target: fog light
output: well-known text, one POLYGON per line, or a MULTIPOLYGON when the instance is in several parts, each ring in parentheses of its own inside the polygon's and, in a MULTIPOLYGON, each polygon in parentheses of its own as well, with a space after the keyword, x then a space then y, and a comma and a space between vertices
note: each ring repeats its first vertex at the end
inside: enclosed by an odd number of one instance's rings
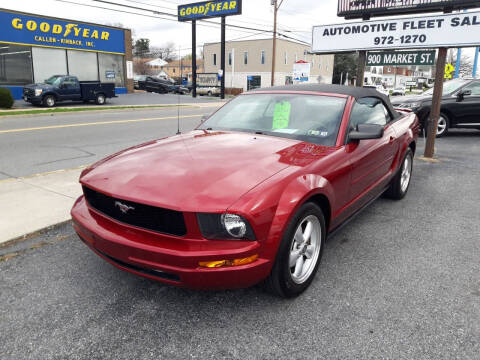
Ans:
POLYGON ((203 267, 212 268, 217 268, 227 266, 236 266, 245 265, 253 262, 257 260, 258 258, 258 254, 255 254, 249 257, 230 260, 222 260, 203 262, 199 262, 199 266, 203 267))

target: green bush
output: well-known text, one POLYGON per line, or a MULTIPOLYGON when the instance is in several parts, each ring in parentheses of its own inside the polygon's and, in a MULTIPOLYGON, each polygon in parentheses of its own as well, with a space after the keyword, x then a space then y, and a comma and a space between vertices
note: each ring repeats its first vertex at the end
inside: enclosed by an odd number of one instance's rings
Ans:
POLYGON ((9 89, 0 87, 0 108, 10 108, 13 106, 14 102, 13 96, 12 95, 9 89))

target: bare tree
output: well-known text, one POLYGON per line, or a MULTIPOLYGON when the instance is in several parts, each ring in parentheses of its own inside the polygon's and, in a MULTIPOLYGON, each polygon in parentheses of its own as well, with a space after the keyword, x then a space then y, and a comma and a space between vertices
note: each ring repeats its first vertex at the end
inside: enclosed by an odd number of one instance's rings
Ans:
MULTIPOLYGON (((472 76, 473 68, 473 61, 468 55, 464 54, 462 54, 460 64, 459 77, 462 78, 470 77, 472 76)), ((452 64, 455 68, 456 65, 457 59, 457 54, 455 51, 454 54, 452 58, 452 64)))
POLYGON ((135 74, 140 75, 151 75, 152 71, 151 67, 147 64, 148 60, 149 59, 139 58, 134 58, 133 64, 134 72, 135 74))
POLYGON ((151 46, 150 49, 150 55, 151 57, 160 58, 168 62, 172 60, 174 60, 178 58, 177 50, 175 45, 173 42, 169 42, 159 47, 155 47, 151 46))

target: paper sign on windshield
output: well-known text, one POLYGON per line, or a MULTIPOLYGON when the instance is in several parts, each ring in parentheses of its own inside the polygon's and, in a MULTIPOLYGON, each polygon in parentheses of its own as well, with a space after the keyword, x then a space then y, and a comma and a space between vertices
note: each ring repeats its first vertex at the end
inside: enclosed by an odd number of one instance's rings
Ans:
POLYGON ((282 102, 276 104, 274 110, 272 129, 272 130, 279 129, 287 128, 289 124, 290 113, 291 109, 291 105, 290 103, 286 101, 282 101, 282 102))

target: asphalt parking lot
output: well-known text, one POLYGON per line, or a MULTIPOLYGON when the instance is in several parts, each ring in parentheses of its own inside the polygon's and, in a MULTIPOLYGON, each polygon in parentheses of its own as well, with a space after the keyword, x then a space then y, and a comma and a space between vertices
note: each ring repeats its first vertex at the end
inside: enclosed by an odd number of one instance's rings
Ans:
MULTIPOLYGON (((80 242, 68 224, 7 248, 0 248, 0 359, 184 359, 188 358, 273 359, 479 359, 480 349, 480 148, 480 131, 461 130, 437 141, 438 164, 415 160, 412 183, 407 198, 398 202, 380 198, 329 240, 317 276, 309 289, 295 300, 281 300, 264 293, 259 286, 243 290, 215 292, 197 292, 170 287, 120 271, 99 258, 80 242)), ((417 157, 423 153, 423 140, 418 145, 417 157)))

